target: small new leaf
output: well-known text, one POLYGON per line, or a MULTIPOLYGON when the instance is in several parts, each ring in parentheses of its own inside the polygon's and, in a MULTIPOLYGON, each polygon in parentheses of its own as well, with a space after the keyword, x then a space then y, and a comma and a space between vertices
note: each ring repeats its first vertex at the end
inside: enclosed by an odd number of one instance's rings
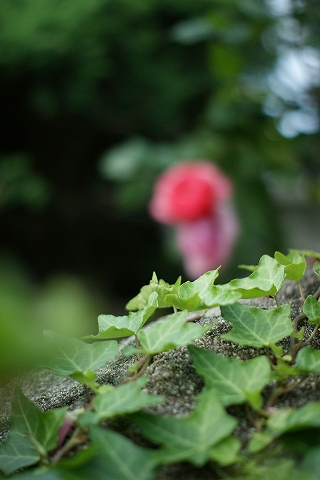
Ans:
POLYGON ((92 344, 88 344, 79 339, 64 337, 62 335, 46 330, 44 333, 45 339, 50 351, 50 355, 46 361, 41 364, 42 368, 47 368, 53 371, 58 375, 63 376, 71 376, 78 381, 91 385, 94 383, 95 379, 92 374, 97 369, 105 365, 112 358, 118 354, 118 345, 116 341, 102 342, 92 344))
POLYGON ((320 350, 316 350, 309 346, 307 346, 301 349, 300 349, 298 353, 296 358, 296 362, 299 368, 303 371, 313 373, 319 375, 320 373, 320 350))
POLYGON ((149 296, 144 305, 138 312, 129 312, 128 316, 101 315, 98 317, 99 329, 98 335, 92 335, 83 337, 83 339, 90 340, 101 340, 124 337, 134 335, 138 332, 155 311, 158 306, 158 294, 154 292, 149 296))
POLYGON ((270 368, 268 360, 265 356, 261 356, 245 361, 241 361, 234 358, 228 358, 217 353, 190 345, 188 349, 190 353, 197 372, 204 377, 205 384, 208 389, 213 388, 221 401, 226 406, 242 403, 246 401, 251 393, 256 395, 256 391, 261 391, 266 384, 270 381, 270 368))
POLYGON ((285 269, 286 279, 296 281, 300 281, 304 274, 306 269, 306 262, 304 256, 300 254, 297 251, 293 250, 286 256, 279 252, 275 252, 274 257, 279 264, 283 265, 285 269))
POLYGON ((109 418, 116 416, 134 412, 151 405, 163 402, 164 401, 164 397, 157 395, 150 395, 141 391, 142 388, 145 387, 147 381, 147 377, 142 377, 134 382, 130 382, 97 394, 93 402, 93 408, 94 412, 85 412, 80 418, 80 422, 82 425, 87 424, 98 423, 109 418))
POLYGON ((216 269, 205 273, 193 282, 188 281, 182 284, 179 289, 177 294, 168 294, 165 298, 168 304, 170 304, 181 310, 187 309, 190 311, 200 310, 233 303, 241 297, 240 293, 231 288, 229 284, 223 285, 214 285, 214 282, 218 275, 218 269, 216 269))
POLYGON ((300 408, 296 409, 290 408, 292 409, 279 408, 271 415, 267 421, 266 428, 264 432, 258 434, 254 434, 248 448, 249 452, 255 452, 260 450, 266 446, 275 439, 288 432, 292 432, 300 430, 320 427, 320 402, 316 402, 312 403, 309 403, 300 408))
POLYGON ((311 324, 316 324, 314 325, 320 326, 320 302, 314 296, 310 295, 309 295, 304 303, 303 307, 303 311, 308 318, 308 323, 311 324))
POLYGON ((240 293, 243 298, 253 298, 271 295, 275 295, 281 287, 285 276, 285 271, 284 266, 279 264, 275 259, 267 255, 263 255, 260 260, 256 270, 252 274, 247 277, 230 281, 229 284, 232 288, 240 293))
POLYGON ((264 310, 246 305, 235 303, 236 304, 221 307, 222 317, 233 324, 234 329, 226 334, 222 335, 222 338, 241 345, 246 345, 258 348, 269 346, 279 341, 293 332, 292 324, 290 316, 290 308, 288 304, 283 305, 277 308, 269 310, 264 310))
POLYGON ((135 347, 126 347, 123 351, 125 355, 129 355, 136 353, 150 354, 152 355, 181 346, 185 346, 196 339, 201 337, 207 331, 212 328, 212 325, 200 326, 193 323, 186 322, 188 313, 185 309, 185 311, 172 314, 163 321, 152 325, 147 329, 139 331, 138 336, 139 342, 142 348, 140 349, 135 349, 135 347))
POLYGON ((143 413, 138 413, 130 416, 133 420, 142 430, 145 435, 154 442, 163 445, 162 449, 158 450, 158 458, 161 463, 173 463, 181 461, 188 461, 198 466, 205 464, 212 456, 216 445, 222 440, 229 436, 237 424, 237 420, 226 413, 219 400, 212 390, 203 394, 198 404, 190 415, 184 418, 164 417, 143 413))
POLYGON ((128 302, 126 306, 126 310, 137 310, 141 309, 146 305, 151 294, 155 291, 158 295, 158 308, 164 308, 172 306, 167 303, 165 298, 167 294, 176 294, 181 284, 181 277, 179 277, 175 283, 171 285, 161 279, 159 281, 154 271, 150 284, 141 288, 140 293, 128 302))
POLYGON ((4 443, 0 444, 0 468, 7 476, 20 468, 29 466, 38 463, 42 457, 57 446, 58 440, 58 430, 63 423, 67 407, 57 409, 47 412, 43 412, 18 389, 15 394, 13 402, 13 407, 11 417, 11 429, 8 434, 4 443))

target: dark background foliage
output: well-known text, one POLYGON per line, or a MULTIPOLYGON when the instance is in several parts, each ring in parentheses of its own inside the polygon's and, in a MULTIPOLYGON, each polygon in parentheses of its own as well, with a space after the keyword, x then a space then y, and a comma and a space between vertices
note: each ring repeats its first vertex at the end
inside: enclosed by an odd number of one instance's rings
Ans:
MULTIPOLYGON (((1 0, 0 7, 0 96, 3 123, 0 135, 0 246, 3 257, 17 260, 28 269, 32 282, 41 284, 57 274, 67 274, 82 278, 90 292, 100 292, 104 309, 115 312, 150 279, 153 271, 171 283, 183 272, 181 262, 173 248, 170 235, 148 217, 147 206, 154 180, 161 171, 180 158, 205 158, 217 162, 235 183, 235 202, 242 228, 236 251, 224 278, 237 273, 237 263, 256 263, 262 254, 297 246, 294 239, 286 236, 282 214, 288 207, 278 198, 302 197, 303 203, 293 208, 319 212, 319 135, 316 128, 285 137, 281 133, 281 120, 287 112, 302 109, 298 101, 271 89, 268 77, 277 64, 280 52, 289 48, 319 47, 319 6, 317 2, 290 1, 288 10, 275 12, 270 2, 247 0, 45 0, 1 0)), ((319 105, 319 82, 313 81, 304 96, 315 111, 319 105)))

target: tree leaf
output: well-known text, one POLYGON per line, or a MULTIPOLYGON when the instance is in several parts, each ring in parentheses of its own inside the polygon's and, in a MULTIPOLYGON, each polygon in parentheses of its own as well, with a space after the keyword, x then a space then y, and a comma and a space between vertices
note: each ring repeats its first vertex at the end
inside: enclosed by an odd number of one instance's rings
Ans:
POLYGON ((192 341, 200 337, 212 327, 211 325, 201 326, 191 323, 186 322, 188 311, 186 310, 168 316, 164 321, 151 325, 148 329, 139 331, 138 336, 139 341, 142 348, 137 350, 135 347, 126 347, 123 351, 125 355, 129 355, 136 353, 150 354, 152 355, 181 346, 185 346, 192 341))
POLYGON ((297 251, 291 250, 287 256, 286 256, 279 252, 275 252, 274 257, 278 263, 285 267, 285 272, 287 280, 299 281, 303 276, 305 272, 306 268, 306 262, 304 256, 299 254, 297 251))
POLYGON ((320 326, 320 302, 313 295, 309 295, 305 301, 303 307, 303 311, 308 318, 308 323, 310 324, 314 324, 320 326))
POLYGON ((129 336, 134 335, 138 332, 155 311, 158 306, 158 294, 155 292, 151 293, 144 306, 138 312, 130 312, 128 316, 101 315, 98 317, 99 329, 98 335, 92 335, 83 337, 83 339, 92 340, 99 340, 129 336))
POLYGON ((314 373, 318 375, 320 374, 320 350, 316 350, 309 346, 306 346, 299 350, 296 359, 296 363, 300 369, 306 372, 314 373))
POLYGON ((241 293, 242 298, 253 298, 271 295, 275 295, 281 287, 285 276, 285 271, 284 266, 279 264, 275 259, 267 255, 263 255, 260 260, 257 269, 252 274, 247 277, 230 281, 229 284, 233 289, 241 293))
POLYGON ((159 460, 162 463, 172 463, 182 461, 188 461, 198 466, 203 465, 210 459, 215 446, 223 439, 229 436, 237 424, 237 420, 226 413, 219 400, 212 390, 203 394, 198 404, 190 415, 184 418, 164 417, 143 413, 134 414, 130 416, 133 420, 142 430, 146 437, 159 444, 163 445, 162 449, 158 451, 159 460))
POLYGON ((245 361, 225 357, 214 352, 191 345, 188 348, 197 372, 204 377, 206 387, 209 389, 213 388, 222 403, 226 406, 243 403, 247 400, 247 392, 255 393, 257 391, 261 391, 264 386, 270 381, 270 368, 268 360, 265 356, 261 356, 245 361))
POLYGON ((170 294, 166 295, 165 299, 169 305, 170 304, 181 310, 187 309, 190 311, 200 310, 222 305, 233 303, 241 297, 240 293, 231 288, 229 284, 221 285, 214 285, 214 282, 218 275, 218 269, 216 269, 205 273, 193 282, 189 281, 182 284, 176 294, 170 294))
POLYGON ((134 382, 130 382, 115 388, 110 389, 110 386, 105 392, 102 387, 101 387, 93 402, 94 412, 86 412, 80 416, 80 421, 82 425, 86 424, 98 423, 103 420, 116 416, 134 412, 148 406, 163 402, 165 397, 158 395, 153 395, 142 392, 141 389, 147 384, 147 377, 142 377, 134 382))
POLYGON ((164 308, 172 306, 166 302, 166 295, 172 293, 174 294, 177 293, 181 283, 181 277, 179 277, 175 283, 171 285, 161 279, 159 281, 154 271, 150 284, 142 287, 139 294, 128 302, 126 306, 126 310, 135 310, 142 309, 146 305, 151 294, 155 291, 158 295, 158 308, 164 308))
POLYGON ((115 341, 103 342, 88 344, 79 339, 64 337, 56 333, 46 330, 44 334, 47 344, 50 349, 50 357, 40 366, 50 369, 60 376, 75 376, 73 377, 84 384, 88 380, 90 386, 93 382, 92 372, 100 367, 104 366, 109 360, 118 354, 118 343, 115 341))
POLYGON ((246 345, 258 348, 269 346, 274 343, 276 343, 293 332, 292 324, 290 316, 290 308, 288 304, 283 305, 277 308, 269 310, 264 310, 246 305, 235 303, 236 304, 221 307, 222 315, 224 319, 232 323, 234 329, 226 334, 222 335, 221 338, 228 340, 241 345, 246 345))
POLYGON ((13 401, 13 405, 11 417, 11 428, 3 444, 0 445, 0 469, 7 475, 15 471, 20 468, 36 464, 40 460, 41 456, 52 450, 57 446, 58 440, 58 430, 63 423, 67 407, 57 409, 47 412, 42 412, 34 403, 24 396, 21 390, 17 389, 13 401))

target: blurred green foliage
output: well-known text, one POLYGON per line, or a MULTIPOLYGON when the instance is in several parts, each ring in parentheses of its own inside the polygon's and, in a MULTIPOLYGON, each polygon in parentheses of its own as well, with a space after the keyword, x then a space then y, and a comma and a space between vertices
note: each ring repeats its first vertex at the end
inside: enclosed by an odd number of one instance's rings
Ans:
MULTIPOLYGON (((274 178, 280 175, 306 178, 307 192, 312 192, 313 201, 319 201, 319 133, 283 138, 278 129, 282 117, 287 111, 300 109, 298 103, 271 90, 269 76, 279 59, 279 52, 306 46, 319 49, 320 8, 316 1, 289 1, 287 10, 275 12, 279 5, 273 0, 82 0, 1 0, 0 6, 0 100, 4 122, 0 139, 0 200, 2 228, 0 246, 23 258, 40 279, 61 270, 93 278, 106 293, 129 298, 146 280, 154 268, 163 277, 174 280, 181 272, 181 263, 173 249, 170 234, 164 236, 165 252, 161 249, 162 232, 149 218, 146 208, 156 176, 173 163, 182 159, 204 158, 217 162, 235 183, 235 205, 240 217, 242 230, 229 275, 233 275, 237 263, 255 263, 260 256, 283 247, 278 225, 277 207, 271 194, 274 178), (266 107, 271 97, 277 108, 274 114, 266 107), (21 205, 42 206, 42 211, 26 210, 21 205)), ((309 105, 319 106, 319 87, 315 83, 307 93, 309 105)))
POLYGON ((33 283, 25 271, 15 261, 6 259, 2 257, 0 261, 0 324, 1 338, 0 361, 0 383, 15 373, 23 369, 32 367, 35 362, 47 354, 42 333, 44 329, 50 329, 66 336, 80 336, 88 333, 95 324, 97 316, 102 308, 102 302, 89 293, 81 281, 71 276, 57 276, 53 277, 40 287, 33 283))

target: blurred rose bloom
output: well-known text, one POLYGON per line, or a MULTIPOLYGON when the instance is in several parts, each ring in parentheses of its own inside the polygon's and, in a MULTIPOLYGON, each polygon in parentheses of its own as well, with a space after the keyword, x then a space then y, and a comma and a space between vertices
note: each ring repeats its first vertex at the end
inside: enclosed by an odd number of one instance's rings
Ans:
POLYGON ((232 194, 232 182, 215 165, 206 161, 197 161, 189 162, 185 161, 173 166, 161 175, 155 183, 153 196, 149 207, 151 216, 160 223, 176 226, 177 246, 183 258, 186 272, 190 278, 196 278, 209 270, 226 265, 231 255, 239 231, 237 216, 230 202, 232 194))

